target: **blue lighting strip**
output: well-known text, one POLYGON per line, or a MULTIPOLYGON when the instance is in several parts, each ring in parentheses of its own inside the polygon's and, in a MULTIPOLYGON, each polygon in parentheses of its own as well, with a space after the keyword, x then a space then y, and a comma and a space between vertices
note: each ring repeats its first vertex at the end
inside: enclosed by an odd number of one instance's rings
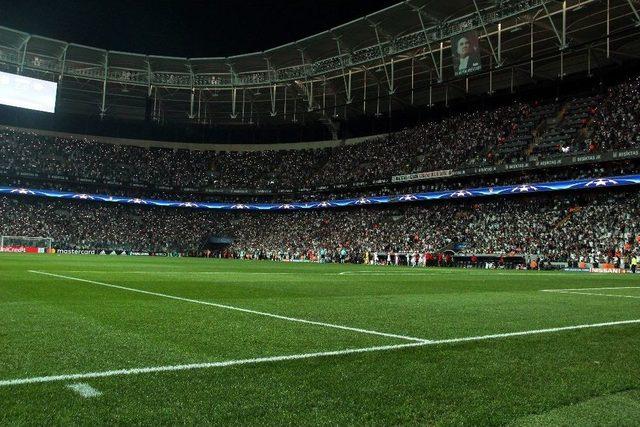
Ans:
POLYGON ((351 206, 378 205, 433 200, 460 199, 466 199, 489 196, 501 196, 539 193, 570 190, 583 190, 597 188, 629 186, 640 184, 640 174, 615 177, 582 179, 578 180, 542 183, 490 187, 423 193, 387 196, 364 197, 353 199, 330 200, 319 202, 265 203, 253 203, 243 204, 207 202, 193 202, 158 200, 104 195, 21 188, 0 187, 0 194, 35 196, 57 199, 90 200, 95 201, 134 205, 214 210, 284 211, 289 210, 304 210, 347 207, 351 206))

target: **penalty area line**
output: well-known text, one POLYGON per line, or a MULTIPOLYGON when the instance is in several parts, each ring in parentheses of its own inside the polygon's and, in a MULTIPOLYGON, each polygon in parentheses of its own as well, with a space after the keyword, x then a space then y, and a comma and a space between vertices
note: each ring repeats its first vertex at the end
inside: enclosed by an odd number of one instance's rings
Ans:
POLYGON ((0 387, 5 387, 23 385, 95 378, 101 378, 142 374, 168 372, 196 370, 214 368, 257 364, 275 362, 300 360, 327 357, 378 352, 429 346, 481 341, 514 337, 528 336, 586 329, 600 328, 633 324, 640 324, 640 319, 631 320, 579 325, 505 333, 428 341, 382 346, 341 350, 256 358, 178 365, 147 367, 72 374, 45 376, 4 380, 0 380, 0 387))
POLYGON ((267 317, 294 322, 360 333, 418 342, 422 343, 429 340, 419 338, 383 332, 328 323, 297 318, 259 311, 228 305, 181 297, 172 295, 149 291, 85 279, 69 276, 33 270, 27 270, 31 273, 53 277, 68 280, 86 283, 132 292, 155 296, 168 299, 220 308, 230 310, 267 317))

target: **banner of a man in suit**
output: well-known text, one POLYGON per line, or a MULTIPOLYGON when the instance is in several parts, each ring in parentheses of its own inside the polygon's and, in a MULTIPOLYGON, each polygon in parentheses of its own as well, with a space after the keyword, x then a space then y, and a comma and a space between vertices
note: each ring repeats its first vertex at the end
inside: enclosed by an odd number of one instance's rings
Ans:
POLYGON ((481 58, 479 47, 479 39, 476 31, 470 31, 454 36, 451 41, 453 65, 455 76, 463 76, 480 71, 482 69, 481 58))

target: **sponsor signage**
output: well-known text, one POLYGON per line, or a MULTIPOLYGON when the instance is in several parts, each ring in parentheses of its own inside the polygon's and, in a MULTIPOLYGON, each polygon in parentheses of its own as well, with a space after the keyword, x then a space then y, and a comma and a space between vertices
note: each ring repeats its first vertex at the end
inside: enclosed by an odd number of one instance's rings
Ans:
POLYGON ((613 151, 599 154, 594 154, 575 156, 567 156, 559 157, 537 161, 512 163, 511 164, 491 166, 473 167, 462 170, 457 170, 426 172, 393 176, 391 180, 394 183, 399 183, 447 177, 470 176, 482 175, 512 171, 522 171, 550 167, 571 166, 581 164, 640 158, 640 149, 630 149, 626 150, 613 151))
POLYGON ((619 274, 624 274, 628 272, 624 269, 616 268, 591 268, 589 271, 592 273, 600 273, 619 274))
POLYGON ((97 254, 95 250, 77 249, 57 249, 56 248, 55 253, 62 255, 93 255, 97 254))
POLYGON ((438 170, 440 171, 424 172, 405 175, 401 175, 392 177, 392 182, 405 182, 422 180, 426 180, 445 177, 449 177, 453 175, 454 170, 438 170))
POLYGON ((13 253, 25 253, 42 254, 46 252, 45 248, 36 247, 32 246, 21 246, 6 246, 0 247, 0 252, 13 253))
POLYGON ((145 251, 127 251, 121 250, 99 249, 93 249, 61 248, 55 248, 54 253, 61 255, 103 255, 126 256, 167 256, 167 254, 162 252, 154 253, 149 252, 145 251))

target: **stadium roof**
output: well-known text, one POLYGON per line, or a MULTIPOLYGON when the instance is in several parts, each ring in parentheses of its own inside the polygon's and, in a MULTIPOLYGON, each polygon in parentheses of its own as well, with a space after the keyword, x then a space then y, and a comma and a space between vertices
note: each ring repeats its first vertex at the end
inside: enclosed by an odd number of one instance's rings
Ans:
POLYGON ((7 71, 60 81, 58 111, 143 119, 149 107, 157 120, 254 123, 260 121, 296 121, 305 113, 330 123, 331 116, 352 117, 359 114, 379 114, 396 109, 445 102, 455 97, 494 92, 541 80, 561 78, 572 73, 586 72, 612 62, 636 57, 639 15, 633 0, 447 0, 407 0, 318 34, 264 51, 220 58, 177 58, 111 51, 61 41, 0 27, 0 65, 7 71), (479 33, 483 67, 482 72, 466 77, 454 77, 450 47, 451 36, 475 29, 479 33))

